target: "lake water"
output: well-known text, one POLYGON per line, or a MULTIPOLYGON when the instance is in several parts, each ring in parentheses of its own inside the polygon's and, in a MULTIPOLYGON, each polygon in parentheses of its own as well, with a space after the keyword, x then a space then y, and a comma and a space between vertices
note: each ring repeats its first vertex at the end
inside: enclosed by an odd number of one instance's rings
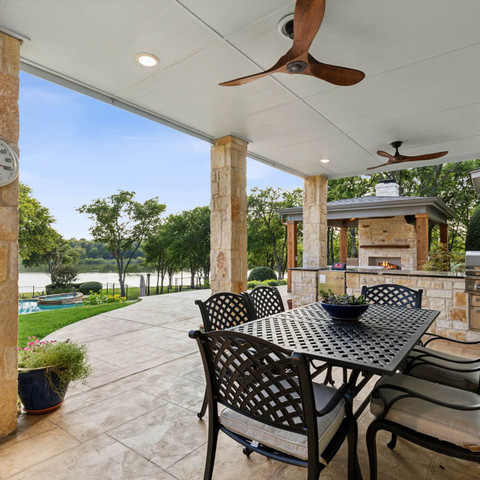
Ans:
MULTIPOLYGON (((32 292, 34 286, 36 292, 43 291, 46 285, 51 283, 50 275, 43 273, 19 273, 19 293, 27 293, 32 292)), ((118 274, 113 272, 105 273, 92 272, 90 273, 83 273, 79 274, 76 283, 91 281, 97 281, 101 283, 106 287, 106 283, 111 284, 115 283, 116 288, 119 287, 118 274)), ((144 275, 146 282, 146 277, 147 273, 137 273, 133 274, 127 275, 125 283, 132 287, 140 287, 140 275, 144 275)), ((185 285, 191 282, 189 273, 185 272, 183 274, 183 283, 185 285)), ((176 277, 179 284, 182 278, 182 273, 175 274, 173 283, 175 284, 175 279, 176 277)), ((151 286, 156 285, 156 276, 151 273, 151 286)), ((165 280, 166 284, 168 280, 166 275, 165 280)))

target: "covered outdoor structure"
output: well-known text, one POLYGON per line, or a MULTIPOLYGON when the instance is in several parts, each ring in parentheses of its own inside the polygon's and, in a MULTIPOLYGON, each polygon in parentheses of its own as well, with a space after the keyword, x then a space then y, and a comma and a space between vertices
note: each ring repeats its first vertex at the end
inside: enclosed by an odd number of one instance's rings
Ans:
MULTIPOLYGON (((383 244, 370 245, 360 243, 359 250, 371 248, 412 250, 415 257, 410 269, 420 269, 428 258, 430 247, 430 230, 434 225, 439 225, 439 241, 448 247, 448 220, 454 217, 454 213, 439 197, 412 197, 398 196, 398 189, 395 196, 368 196, 327 202, 327 226, 340 228, 340 245, 338 262, 347 262, 347 229, 362 226, 373 230, 374 226, 382 230, 383 244), (412 245, 405 244, 400 231, 391 229, 387 232, 389 219, 399 217, 393 226, 400 230, 404 225, 411 224, 415 227, 415 239, 412 245), (362 221, 367 219, 375 220, 366 224, 362 221), (395 235, 399 237, 400 241, 396 240, 395 235)), ((287 260, 288 269, 297 267, 297 259, 296 255, 297 247, 297 224, 303 221, 303 207, 293 207, 277 210, 287 225, 287 239, 288 243, 287 260)), ((291 276, 289 270, 289 288, 291 281, 291 276)))
MULTIPOLYGON (((480 63, 471 60, 480 54, 480 4, 474 0, 465 0, 461 6, 446 0, 388 2, 373 0, 362 2, 328 2, 324 23, 309 52, 320 60, 363 70, 367 78, 352 88, 337 87, 308 76, 272 75, 242 87, 220 88, 217 83, 268 68, 291 46, 291 40, 279 34, 277 27, 280 20, 293 12, 295 2, 283 0, 164 0, 140 3, 123 0, 69 2, 50 0, 40 2, 7 0, 0 5, 0 138, 18 149, 18 117, 19 69, 73 89, 212 143, 212 289, 243 290, 246 286, 246 160, 247 156, 305 179, 304 227, 304 265, 318 267, 326 266, 327 179, 367 173, 367 168, 381 163, 375 152, 393 140, 406 140, 401 152, 410 155, 448 149, 449 155, 440 160, 450 162, 480 158, 480 132, 477 127, 480 110, 480 63), (141 67, 134 58, 141 52, 150 52, 161 60, 152 68, 141 67)), ((0 189, 0 307, 3 315, 0 325, 0 438, 16 428, 17 265, 17 182, 0 189)), ((405 168, 399 164, 382 170, 405 168)), ((432 165, 427 161, 408 166, 432 165)))

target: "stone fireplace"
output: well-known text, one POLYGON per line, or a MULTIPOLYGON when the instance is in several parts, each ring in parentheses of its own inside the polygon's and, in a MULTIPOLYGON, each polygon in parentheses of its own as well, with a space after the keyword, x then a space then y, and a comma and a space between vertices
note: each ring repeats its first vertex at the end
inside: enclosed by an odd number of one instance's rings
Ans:
POLYGON ((407 222, 405 216, 396 216, 388 218, 378 218, 360 219, 358 223, 359 229, 359 267, 379 267, 379 263, 386 262, 397 266, 397 269, 408 270, 416 270, 417 266, 417 250, 416 245, 417 241, 416 236, 415 226, 407 222))

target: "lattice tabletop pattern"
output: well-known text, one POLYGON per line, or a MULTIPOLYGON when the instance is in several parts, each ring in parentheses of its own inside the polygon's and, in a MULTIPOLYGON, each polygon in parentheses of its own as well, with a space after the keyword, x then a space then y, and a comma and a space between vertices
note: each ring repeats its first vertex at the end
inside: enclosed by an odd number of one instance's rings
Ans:
POLYGON ((286 348, 307 354, 313 359, 323 360, 334 365, 381 374, 393 374, 401 362, 439 314, 439 312, 430 310, 394 307, 379 305, 371 305, 365 314, 356 322, 332 321, 320 304, 316 303, 254 321, 232 328, 233 330, 259 337, 286 348))

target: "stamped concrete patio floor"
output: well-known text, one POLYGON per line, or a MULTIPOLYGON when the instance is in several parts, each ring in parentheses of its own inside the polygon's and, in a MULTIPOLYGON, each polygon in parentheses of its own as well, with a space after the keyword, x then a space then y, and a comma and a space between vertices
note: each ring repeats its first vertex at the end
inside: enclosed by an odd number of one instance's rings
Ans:
MULTIPOLYGON (((81 321, 52 334, 51 339, 70 339, 87 344, 94 371, 87 384, 70 390, 68 399, 62 407, 52 414, 40 416, 20 416, 17 435, 0 444, 0 479, 76 479, 128 479, 199 480, 203 478, 208 422, 198 420, 196 413, 200 408, 204 391, 203 371, 196 343, 188 338, 187 332, 200 324, 200 314, 193 300, 208 298, 210 291, 194 291, 146 298, 140 303, 81 321)), ((480 466, 435 454, 400 439, 394 452, 386 448, 387 434, 379 434, 379 479, 438 480, 454 479, 458 480, 480 478, 480 466)), ((306 469, 285 465, 254 454, 247 460, 240 446, 220 433, 214 480, 293 480, 306 479, 306 469)), ((346 445, 319 478, 334 480, 346 479, 346 445)), ((364 434, 372 417, 365 411, 359 426, 359 455, 364 478, 369 478, 364 434)), ((476 354, 462 350, 457 353, 476 354)))

